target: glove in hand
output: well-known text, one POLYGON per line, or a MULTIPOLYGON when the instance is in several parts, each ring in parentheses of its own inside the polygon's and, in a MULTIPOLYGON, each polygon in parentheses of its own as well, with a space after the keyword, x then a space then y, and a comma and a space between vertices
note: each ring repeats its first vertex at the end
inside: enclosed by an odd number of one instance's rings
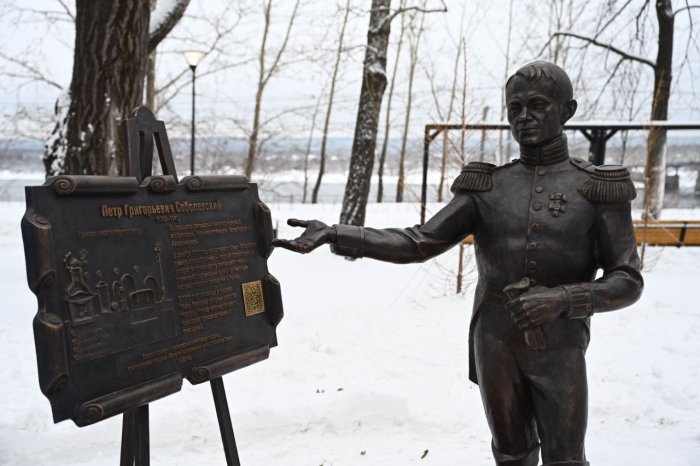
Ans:
POLYGON ((506 307, 509 310, 516 325, 520 330, 528 330, 558 318, 564 314, 569 308, 569 299, 568 294, 564 288, 559 287, 553 288, 549 288, 538 286, 507 302, 506 307))

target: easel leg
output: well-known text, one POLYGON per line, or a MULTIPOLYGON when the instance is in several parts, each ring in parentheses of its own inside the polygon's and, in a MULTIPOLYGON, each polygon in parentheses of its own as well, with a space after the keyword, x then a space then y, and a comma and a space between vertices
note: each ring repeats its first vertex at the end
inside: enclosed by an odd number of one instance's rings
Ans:
POLYGON ((123 421, 121 447, 120 466, 133 466, 134 460, 134 453, 132 440, 133 436, 133 425, 134 411, 130 410, 123 414, 123 421))
POLYGON ((149 466, 150 462, 149 439, 149 414, 148 405, 144 405, 133 410, 128 411, 123 414, 122 443, 121 447, 120 466, 149 466))
POLYGON ((136 408, 134 418, 134 437, 133 439, 135 455, 135 466, 150 466, 150 451, 149 428, 149 407, 147 403, 146 405, 136 408))
POLYGON ((227 464, 229 466, 240 466, 240 462, 237 450, 228 406, 223 381, 221 376, 210 381, 219 425, 227 464))

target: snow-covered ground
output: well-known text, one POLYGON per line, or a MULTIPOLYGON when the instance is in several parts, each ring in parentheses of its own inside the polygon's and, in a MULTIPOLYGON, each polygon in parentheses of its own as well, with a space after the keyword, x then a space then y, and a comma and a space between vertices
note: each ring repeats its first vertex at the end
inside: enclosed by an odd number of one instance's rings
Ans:
MULTIPOLYGON (((282 284, 286 316, 278 328, 279 347, 272 349, 270 359, 224 377, 241 461, 244 466, 467 465, 491 465, 490 438, 477 387, 467 380, 467 330, 473 287, 463 295, 454 295, 454 273, 458 256, 455 248, 437 260, 415 265, 392 265, 369 260, 346 261, 323 248, 305 257, 277 249, 269 260, 269 268, 282 284)), ((646 290, 641 300, 627 310, 594 317, 588 357, 590 402, 587 453, 594 466, 697 466, 700 462, 700 329, 700 248, 647 248, 646 290)), ((5 303, 0 328, 1 378, 0 465, 117 465, 122 422, 118 417, 81 429, 69 421, 53 425, 49 403, 39 390, 31 325, 37 302, 27 287, 19 223, 24 207, 21 203, 0 202, 0 295, 5 303)), ((154 465, 225 464, 209 385, 192 386, 185 382, 181 392, 151 404, 151 460, 154 465)), ((403 226, 417 223, 419 216, 416 204, 371 204, 366 224, 374 226, 403 226)), ((317 218, 333 223, 337 220, 339 205, 270 205, 284 238, 295 233, 283 223, 286 217, 317 218)), ((666 218, 700 218, 700 210, 666 212, 666 218)))

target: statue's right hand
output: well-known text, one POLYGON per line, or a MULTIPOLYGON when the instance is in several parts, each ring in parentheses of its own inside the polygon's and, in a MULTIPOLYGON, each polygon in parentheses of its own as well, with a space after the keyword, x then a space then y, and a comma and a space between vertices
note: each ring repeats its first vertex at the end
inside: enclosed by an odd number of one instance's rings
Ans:
POLYGON ((303 227, 305 230, 300 237, 291 240, 283 239, 273 239, 273 245, 294 251, 300 253, 308 253, 320 246, 330 241, 332 237, 334 229, 322 222, 317 220, 308 220, 288 219, 287 224, 294 227, 303 227))

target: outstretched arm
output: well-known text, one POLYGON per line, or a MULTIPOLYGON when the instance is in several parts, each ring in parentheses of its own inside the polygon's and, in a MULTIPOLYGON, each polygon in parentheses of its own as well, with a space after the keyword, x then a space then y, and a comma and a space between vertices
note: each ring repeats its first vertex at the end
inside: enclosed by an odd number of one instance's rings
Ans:
POLYGON ((334 253, 350 257, 367 257, 397 263, 422 262, 443 252, 473 232, 477 214, 471 193, 458 193, 451 201, 425 224, 403 229, 396 228, 378 229, 346 225, 335 225, 330 227, 316 220, 306 221, 291 219, 287 222, 292 226, 299 226, 307 228, 300 237, 293 240, 275 240, 272 244, 302 253, 306 253, 325 243, 330 243, 334 253))

